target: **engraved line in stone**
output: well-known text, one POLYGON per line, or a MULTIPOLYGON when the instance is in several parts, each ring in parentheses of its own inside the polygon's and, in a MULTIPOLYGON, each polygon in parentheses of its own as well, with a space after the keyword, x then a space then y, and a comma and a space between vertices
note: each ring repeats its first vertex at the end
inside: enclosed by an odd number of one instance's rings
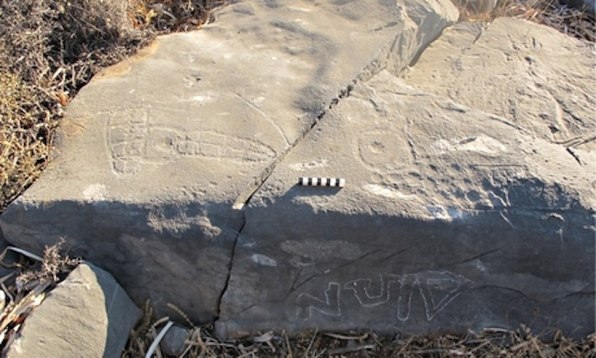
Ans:
MULTIPOLYGON (((397 319, 405 324, 410 318, 414 294, 420 294, 427 321, 432 321, 436 315, 458 296, 472 285, 472 281, 462 276, 446 271, 428 271, 418 273, 398 275, 394 274, 384 274, 379 276, 378 283, 371 279, 359 278, 349 281, 343 285, 343 292, 350 291, 361 307, 366 308, 389 305, 395 305, 397 319), (393 286, 400 291, 392 294, 393 286)), ((296 302, 300 309, 299 316, 304 319, 310 319, 314 310, 325 316, 339 316, 343 314, 340 309, 342 294, 337 290, 339 283, 330 281, 324 293, 324 299, 305 293, 299 295, 296 302)))
POLYGON ((269 146, 257 140, 224 134, 209 130, 185 132, 167 127, 153 127, 148 124, 144 115, 143 118, 130 120, 123 124, 110 124, 108 128, 107 143, 112 161, 112 168, 116 174, 128 174, 135 173, 140 167, 139 163, 160 164, 176 158, 185 157, 198 157, 236 161, 241 163, 254 162, 267 162, 275 158, 276 152, 269 146))
POLYGON ((304 319, 309 319, 312 315, 312 311, 316 311, 326 316, 338 317, 342 315, 340 304, 340 284, 336 282, 329 282, 327 288, 324 293, 325 298, 323 299, 316 297, 306 293, 302 293, 297 297, 296 302, 299 308, 298 316, 304 319))

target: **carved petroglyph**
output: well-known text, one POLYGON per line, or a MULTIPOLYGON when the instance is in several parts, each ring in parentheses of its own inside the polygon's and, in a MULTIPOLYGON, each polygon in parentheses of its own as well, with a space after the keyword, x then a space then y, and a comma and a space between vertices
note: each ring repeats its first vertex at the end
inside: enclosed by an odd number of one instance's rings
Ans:
POLYGON ((267 122, 272 125, 283 139, 288 146, 292 143, 281 126, 277 122, 264 112, 260 107, 262 103, 266 99, 263 95, 256 98, 246 98, 245 96, 235 93, 234 95, 239 99, 252 110, 256 113, 267 122))
POLYGON ((480 134, 475 136, 470 136, 463 138, 453 140, 439 139, 432 143, 431 148, 436 154, 441 155, 451 152, 460 151, 476 152, 486 156, 499 156, 501 153, 509 151, 504 144, 493 138, 483 134, 480 134))
POLYGON ((297 171, 301 171, 299 172, 315 169, 324 168, 329 166, 329 164, 328 160, 324 159, 317 159, 319 160, 314 160, 309 162, 303 163, 302 162, 290 164, 289 167, 294 170, 297 171))
POLYGON ((417 193, 424 189, 418 173, 412 165, 415 161, 411 148, 412 144, 408 138, 407 131, 396 131, 389 128, 378 128, 367 132, 359 136, 354 144, 354 154, 357 160, 372 173, 371 182, 363 185, 362 189, 375 195, 391 199, 415 200, 417 193))
MULTIPOLYGON (((202 78, 201 74, 197 72, 192 72, 194 73, 189 74, 183 78, 183 82, 184 86, 185 87, 190 89, 196 86, 196 84, 200 82, 202 78)), ((190 63, 194 62, 194 57, 193 59, 189 53, 188 58, 190 63)))
POLYGON ((390 298, 390 285, 397 281, 400 278, 393 275, 386 275, 387 277, 380 275, 378 283, 370 279, 357 279, 346 283, 343 288, 347 290, 352 290, 360 305, 364 307, 375 307, 386 303, 390 298), (376 295, 375 292, 379 292, 376 295))
POLYGON ((415 275, 415 284, 410 285, 406 282, 402 283, 402 288, 407 287, 413 288, 417 286, 424 303, 427 320, 430 321, 451 302, 464 291, 470 287, 471 282, 462 276, 447 272, 434 272, 430 271, 422 274, 415 275))
POLYGON ((411 162, 411 155, 406 140, 399 135, 392 131, 387 129, 377 129, 363 133, 358 137, 356 146, 357 150, 357 157, 364 166, 373 171, 388 172, 403 168, 411 162))
MULTIPOLYGON (((471 158, 477 158, 481 161, 486 160, 492 161, 510 151, 507 145, 488 135, 481 133, 453 139, 437 137, 421 139, 413 135, 412 131, 415 127, 409 119, 405 118, 395 122, 389 122, 372 130, 364 132, 355 139, 352 146, 355 159, 371 172, 370 181, 362 186, 363 190, 371 194, 389 199, 406 200, 417 200, 424 201, 424 197, 430 195, 429 192, 450 192, 455 189, 452 185, 466 178, 462 176, 464 163, 471 158), (455 156, 454 162, 463 162, 461 167, 448 168, 437 177, 437 173, 427 170, 435 160, 440 163, 445 162, 445 156, 455 156)), ((523 169, 512 163, 497 164, 501 171, 509 169, 518 171, 523 169)), ((476 170, 483 170, 482 164, 466 164, 476 170)), ((447 198, 450 203, 453 198, 447 198)))
POLYGON ((556 238, 560 241, 564 241, 565 237, 565 230, 566 222, 565 218, 561 215, 557 213, 548 213, 544 215, 540 218, 544 221, 544 226, 550 231, 554 233, 556 238))
POLYGON ((233 161, 241 164, 255 162, 268 162, 275 158, 275 150, 256 139, 239 137, 208 130, 186 131, 173 128, 154 126, 149 123, 148 113, 144 111, 137 111, 131 116, 127 115, 126 119, 110 117, 108 121, 107 132, 107 146, 111 161, 112 169, 115 174, 133 174, 139 171, 142 165, 159 165, 178 158, 186 158, 191 157, 233 161))
POLYGON ((342 287, 338 282, 330 281, 324 293, 324 299, 305 293, 299 295, 295 303, 299 306, 298 317, 305 319, 310 319, 314 310, 324 316, 338 317, 342 315, 342 303, 354 296, 360 307, 365 309, 382 306, 393 307, 396 319, 403 323, 407 322, 411 317, 413 298, 417 294, 421 297, 426 320, 430 321, 460 294, 472 286, 472 282, 463 276, 444 271, 428 271, 418 273, 398 275, 394 274, 382 274, 376 279, 359 278, 346 282, 342 287))
POLYGON ((126 123, 114 123, 113 118, 108 118, 107 146, 112 162, 112 169, 115 173, 122 174, 129 174, 138 171, 142 157, 146 151, 146 138, 148 134, 148 120, 146 112, 133 113, 126 123))
POLYGON ((305 319, 310 319, 314 310, 326 316, 332 316, 337 317, 342 316, 340 304, 340 284, 336 282, 329 282, 327 288, 324 293, 325 298, 321 299, 306 293, 302 293, 297 297, 296 302, 298 309, 298 317, 305 319))
POLYGON ((375 129, 364 132, 352 142, 354 158, 360 162, 370 173, 370 178, 360 185, 361 190, 382 200, 400 201, 426 208, 424 215, 432 219, 445 221, 464 220, 470 217, 470 213, 481 210, 501 210, 499 214, 507 225, 515 227, 508 210, 512 207, 507 190, 511 178, 526 176, 529 170, 523 163, 517 162, 507 142, 498 140, 480 131, 455 138, 449 138, 441 133, 415 137, 415 126, 406 117, 397 121, 376 125, 375 129), (486 182, 471 182, 472 178, 485 178, 486 182))

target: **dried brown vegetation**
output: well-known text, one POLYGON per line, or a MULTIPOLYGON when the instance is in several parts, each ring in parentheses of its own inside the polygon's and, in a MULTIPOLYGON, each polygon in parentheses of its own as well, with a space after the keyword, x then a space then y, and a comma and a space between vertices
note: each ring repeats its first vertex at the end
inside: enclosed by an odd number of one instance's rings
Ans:
MULTIPOLYGON (((566 338, 557 331, 547 340, 543 340, 532 334, 529 329, 522 327, 515 331, 491 330, 478 334, 472 332, 463 336, 454 335, 430 336, 381 336, 371 332, 345 332, 341 333, 321 332, 307 332, 291 338, 284 333, 276 334, 269 332, 240 340, 223 341, 214 336, 212 325, 197 327, 190 322, 186 322, 191 328, 181 357, 264 357, 268 358, 279 357, 337 358, 344 357, 380 358, 399 357, 539 357, 543 358, 560 357, 596 357, 596 334, 578 342, 566 338)), ((165 317, 158 319, 153 318, 149 303, 147 303, 143 320, 131 335, 127 349, 121 357, 128 358, 144 357, 149 347, 169 319, 165 317)), ((153 356, 165 357, 158 347, 153 356)), ((186 317, 181 317, 184 322, 188 321, 186 317)))
POLYGON ((596 25, 594 17, 594 13, 588 10, 569 6, 565 0, 452 0, 458 7, 460 11, 460 20, 465 21, 483 21, 487 22, 499 17, 515 17, 524 19, 552 27, 566 34, 592 43, 596 41, 596 25), (497 5, 493 8, 489 5, 492 2, 497 5))
POLYGON ((224 0, 205 0, 201 1, 183 0, 130 0, 128 15, 135 28, 146 29, 151 28, 162 33, 193 30, 202 25, 213 20, 210 10, 216 7, 224 4, 224 0))

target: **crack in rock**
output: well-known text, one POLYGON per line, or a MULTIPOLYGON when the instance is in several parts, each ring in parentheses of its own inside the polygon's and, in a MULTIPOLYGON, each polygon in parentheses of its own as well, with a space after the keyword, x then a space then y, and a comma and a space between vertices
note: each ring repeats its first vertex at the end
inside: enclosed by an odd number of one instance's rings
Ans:
POLYGON ((214 318, 214 322, 218 320, 220 316, 223 297, 226 292, 230 282, 232 270, 236 252, 237 245, 241 234, 243 230, 246 225, 246 216, 244 212, 243 213, 242 223, 234 239, 234 242, 232 246, 231 252, 230 259, 227 266, 227 273, 224 285, 218 297, 216 307, 216 313, 214 318))
POLYGON ((326 111, 321 112, 311 126, 305 131, 277 158, 261 173, 259 182, 255 182, 256 186, 248 195, 241 195, 236 201, 233 208, 242 211, 243 215, 243 222, 235 238, 229 262, 227 266, 227 274, 224 286, 218 298, 217 305, 217 312, 214 320, 217 321, 220 316, 222 300, 227 290, 231 278, 236 249, 239 238, 246 224, 246 215, 244 209, 249 203, 253 196, 257 193, 267 180, 275 168, 317 125, 327 112, 339 103, 343 99, 349 97, 357 82, 355 78, 351 84, 340 90, 338 96, 331 100, 326 111))
POLYGON ((330 101, 330 103, 327 107, 327 109, 318 114, 310 127, 303 131, 296 140, 277 157, 270 165, 266 167, 255 182, 254 186, 252 185, 242 194, 238 198, 234 204, 234 209, 242 210, 246 206, 248 205, 253 196, 257 193, 267 180, 279 163, 282 162, 287 155, 293 151, 298 145, 319 123, 327 113, 343 99, 349 97, 351 92, 357 83, 357 79, 355 79, 348 85, 339 91, 338 95, 330 101))

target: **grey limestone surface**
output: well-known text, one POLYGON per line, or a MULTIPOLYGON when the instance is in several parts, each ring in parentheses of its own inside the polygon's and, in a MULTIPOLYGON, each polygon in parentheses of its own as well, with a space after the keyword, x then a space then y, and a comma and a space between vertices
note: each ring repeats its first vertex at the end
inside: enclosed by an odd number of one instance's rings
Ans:
POLYGON ((219 300, 227 281, 235 241, 245 222, 241 209, 277 163, 321 117, 327 108, 356 84, 386 68, 398 74, 447 26, 457 20, 458 12, 448 0, 386 1, 233 1, 215 13, 217 21, 197 31, 163 36, 136 56, 104 71, 83 88, 67 109, 52 160, 42 177, 0 217, 0 226, 8 241, 36 252, 64 237, 76 255, 80 255, 112 272, 138 304, 149 298, 162 313, 170 302, 181 308, 198 322, 211 320, 218 315, 219 300))
POLYGON ((138 304, 149 297, 161 314, 171 302, 198 322, 214 320, 221 336, 238 336, 272 329, 285 331, 371 329, 382 332, 427 333, 481 331, 487 328, 515 329, 524 324, 543 336, 558 328, 571 337, 582 337, 594 331, 594 297, 596 176, 593 60, 587 45, 545 27, 514 19, 499 19, 488 25, 462 23, 450 28, 459 15, 450 1, 376 1, 251 1, 233 1, 215 13, 217 21, 196 32, 164 36, 137 56, 103 72, 80 92, 68 109, 53 160, 42 177, 0 217, 0 228, 8 241, 36 252, 64 236, 74 251, 111 272, 138 304), (296 186, 299 177, 345 177, 346 188, 317 188, 296 186))
POLYGON ((446 31, 440 39, 429 46, 417 62, 405 75, 407 82, 429 92, 448 97, 459 103, 501 116, 528 132, 533 133, 551 142, 570 146, 576 149, 596 149, 593 139, 596 135, 596 122, 594 113, 596 98, 593 94, 596 84, 594 52, 592 45, 564 35, 552 28, 518 19, 499 18, 487 25, 480 23, 460 23, 446 31))
POLYGON ((477 331, 488 328, 514 329, 525 323, 538 334, 551 334, 557 327, 573 337, 583 337, 594 330, 594 176, 596 162, 579 164, 566 148, 524 131, 505 118, 468 107, 410 86, 385 71, 359 86, 328 113, 323 121, 279 164, 246 208, 247 223, 238 241, 229 285, 223 299, 218 329, 221 335, 247 334, 268 328, 295 332, 311 329, 333 330, 366 329, 413 334, 477 331), (305 188, 293 185, 296 176, 345 176, 347 185, 342 189, 305 188))

